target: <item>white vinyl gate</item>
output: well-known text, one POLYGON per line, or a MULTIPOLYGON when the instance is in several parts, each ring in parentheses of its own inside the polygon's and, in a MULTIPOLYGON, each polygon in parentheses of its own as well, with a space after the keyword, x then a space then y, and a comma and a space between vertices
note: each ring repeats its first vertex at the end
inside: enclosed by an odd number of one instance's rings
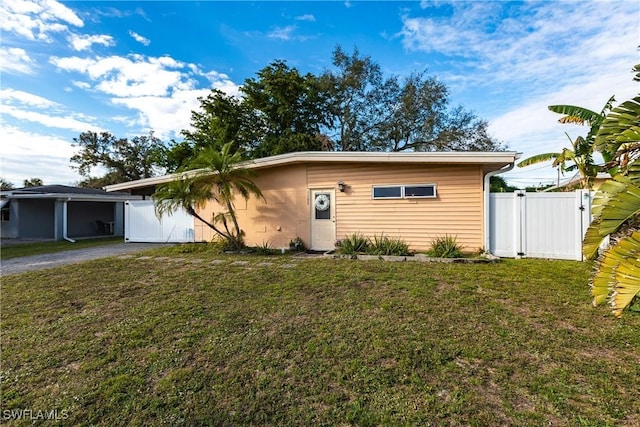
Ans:
POLYGON ((591 220, 591 204, 593 193, 585 190, 580 190, 573 192, 551 193, 538 192, 529 194, 522 191, 511 193, 490 193, 490 253, 501 257, 520 257, 582 260, 582 240, 591 220))
POLYGON ((152 200, 125 201, 125 242, 173 243, 193 242, 195 238, 194 235, 194 218, 181 209, 175 212, 171 215, 165 214, 160 218, 156 217, 154 204, 152 200))

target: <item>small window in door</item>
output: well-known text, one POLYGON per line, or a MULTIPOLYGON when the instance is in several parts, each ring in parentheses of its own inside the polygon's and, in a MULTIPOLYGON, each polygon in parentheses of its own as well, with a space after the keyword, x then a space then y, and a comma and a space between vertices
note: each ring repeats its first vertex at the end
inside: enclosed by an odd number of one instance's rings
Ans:
POLYGON ((329 193, 316 193, 314 201, 315 218, 316 220, 331 219, 331 198, 329 193))

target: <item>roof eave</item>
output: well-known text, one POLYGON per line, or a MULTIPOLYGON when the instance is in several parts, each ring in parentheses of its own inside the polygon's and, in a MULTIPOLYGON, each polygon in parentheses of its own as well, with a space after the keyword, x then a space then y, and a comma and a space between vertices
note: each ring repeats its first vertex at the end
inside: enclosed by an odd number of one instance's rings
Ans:
MULTIPOLYGON (((293 164, 308 163, 383 163, 406 164, 479 164, 487 166, 491 165, 490 170, 496 170, 514 162, 520 155, 516 152, 511 151, 507 152, 390 152, 295 152, 251 160, 240 163, 239 165, 248 169, 259 169, 293 164)), ((103 188, 108 192, 128 190, 153 186, 173 181, 182 177, 186 174, 197 174, 198 170, 186 172, 176 173, 106 186, 103 188)))
POLYGON ((13 194, 7 197, 9 199, 56 199, 72 201, 97 201, 114 202, 123 201, 142 198, 139 196, 133 196, 128 194, 120 195, 97 195, 77 194, 51 193, 29 194, 24 193, 22 194, 13 194))

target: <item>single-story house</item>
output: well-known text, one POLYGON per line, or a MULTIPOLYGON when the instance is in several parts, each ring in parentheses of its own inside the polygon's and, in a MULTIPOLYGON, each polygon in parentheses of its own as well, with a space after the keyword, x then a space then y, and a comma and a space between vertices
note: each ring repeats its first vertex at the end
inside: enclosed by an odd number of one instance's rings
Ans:
MULTIPOLYGON (((571 177, 567 179, 560 181, 558 185, 550 187, 545 189, 544 192, 563 191, 567 191, 569 192, 577 190, 582 189, 582 180, 580 174, 576 173, 571 177)), ((591 178, 591 191, 597 191, 601 184, 612 178, 611 177, 610 173, 598 172, 596 176, 591 178)))
MULTIPOLYGON (((491 176, 510 170, 518 156, 517 152, 421 152, 399 153, 364 152, 296 152, 248 161, 241 165, 256 172, 254 181, 263 193, 265 200, 253 197, 246 201, 238 198, 235 203, 241 228, 245 231, 245 242, 250 245, 262 245, 266 243, 275 248, 287 247, 292 239, 299 237, 313 250, 333 250, 337 241, 355 232, 370 237, 382 235, 403 239, 415 250, 427 250, 433 240, 444 235, 456 236, 467 252, 489 247, 489 180, 491 176)), ((151 195, 156 186, 176 179, 177 175, 168 175, 107 186, 106 191, 127 191, 133 195, 151 195)), ((194 227, 195 241, 209 241, 215 236, 207 226, 196 221, 194 227)), ((198 213, 206 219, 223 210, 215 202, 211 202, 198 213)))
POLYGON ((66 240, 102 236, 124 236, 124 202, 133 198, 129 193, 108 193, 102 190, 59 185, 44 185, 10 190, 0 192, 1 216, 1 237, 6 238, 48 240, 66 240))

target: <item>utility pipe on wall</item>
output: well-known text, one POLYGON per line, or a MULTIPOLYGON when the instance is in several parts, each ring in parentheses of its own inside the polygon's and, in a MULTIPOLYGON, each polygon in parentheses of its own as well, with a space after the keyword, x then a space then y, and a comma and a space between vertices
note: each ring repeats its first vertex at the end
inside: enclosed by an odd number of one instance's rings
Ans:
POLYGON ((69 199, 63 201, 63 233, 62 235, 63 239, 72 243, 75 243, 76 241, 72 239, 67 236, 68 220, 68 211, 67 204, 69 199))
POLYGON ((486 174, 484 180, 484 211, 483 215, 484 229, 484 248, 485 252, 490 253, 490 183, 490 178, 499 174, 507 172, 513 169, 515 165, 515 162, 513 162, 499 170, 493 171, 486 174))

